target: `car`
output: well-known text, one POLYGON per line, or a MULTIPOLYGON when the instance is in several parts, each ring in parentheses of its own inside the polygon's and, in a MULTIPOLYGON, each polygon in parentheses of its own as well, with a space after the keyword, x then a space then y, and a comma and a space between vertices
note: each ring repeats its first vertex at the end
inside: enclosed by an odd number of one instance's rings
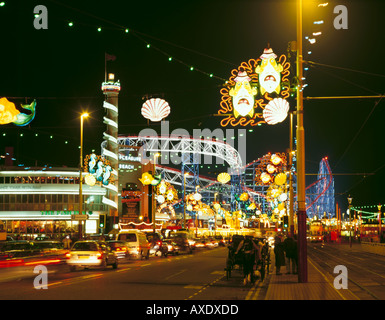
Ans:
POLYGON ((36 246, 34 246, 33 242, 24 240, 18 240, 14 241, 11 241, 7 242, 2 246, 1 250, 0 259, 18 258, 23 257, 27 257, 32 256, 38 254, 39 250, 36 246))
POLYGON ((51 241, 44 240, 40 240, 42 241, 33 241, 34 247, 44 253, 56 252, 57 251, 64 250, 64 246, 63 242, 59 241, 55 241, 49 240, 51 241))
POLYGON ((52 240, 47 236, 38 236, 33 240, 36 241, 47 241, 52 240))
POLYGON ((195 241, 195 249, 205 248, 205 242, 203 238, 198 238, 194 239, 195 241))
POLYGON ((307 240, 311 242, 323 242, 324 240, 324 236, 322 235, 309 235, 311 236, 307 236, 307 240))
POLYGON ((117 255, 118 260, 125 260, 129 259, 129 250, 124 241, 118 240, 108 240, 107 243, 115 253, 116 257, 117 255))
POLYGON ((211 249, 215 247, 215 243, 217 247, 218 245, 218 243, 217 243, 210 238, 202 238, 201 241, 202 245, 203 243, 204 248, 206 248, 211 249))
POLYGON ((164 256, 171 255, 175 255, 179 254, 180 248, 174 241, 170 239, 165 239, 167 240, 163 240, 163 244, 167 249, 167 253, 164 254, 164 256))
POLYGON ((209 242, 210 241, 213 248, 214 248, 218 247, 219 243, 220 242, 216 239, 212 237, 213 238, 209 238, 209 242))
POLYGON ((163 237, 160 233, 156 232, 145 232, 147 239, 150 244, 150 255, 159 256, 164 256, 168 254, 168 249, 166 244, 163 244, 163 237))
POLYGON ((144 259, 149 259, 150 251, 150 244, 147 240, 145 233, 138 230, 123 230, 119 232, 116 236, 115 240, 119 240, 123 241, 128 249, 128 251, 130 258, 144 259))
POLYGON ((112 265, 113 269, 118 269, 118 259, 114 252, 108 244, 104 242, 91 240, 86 240, 84 241, 79 241, 75 242, 70 251, 66 254, 67 260, 67 265, 69 265, 71 271, 75 271, 77 267, 82 267, 86 268, 93 267, 100 267, 105 269, 108 265, 112 265))
POLYGON ((217 240, 219 246, 226 246, 227 243, 226 239, 222 236, 220 235, 218 235, 214 237, 215 239, 216 240, 217 240))
MULTIPOLYGON (((191 243, 192 239, 188 233, 186 232, 173 232, 169 234, 170 239, 179 247, 179 252, 186 252, 190 254, 192 253, 193 247, 193 246, 189 244, 191 243)), ((194 243, 195 245, 195 240, 194 243)))

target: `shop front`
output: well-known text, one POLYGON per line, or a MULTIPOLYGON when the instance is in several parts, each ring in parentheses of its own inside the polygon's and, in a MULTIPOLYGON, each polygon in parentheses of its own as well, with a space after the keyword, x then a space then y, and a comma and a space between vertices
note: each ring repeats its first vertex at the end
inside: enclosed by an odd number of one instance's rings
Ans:
MULTIPOLYGON (((60 240, 67 235, 73 237, 78 233, 79 220, 70 219, 79 212, 75 211, 0 211, 0 221, 2 221, 8 236, 11 236, 14 240, 21 239, 31 240, 39 236, 47 236, 52 239, 60 240)), ((88 211, 83 214, 87 214, 88 218, 83 224, 84 234, 85 236, 99 233, 99 227, 101 212, 92 211, 88 211)))

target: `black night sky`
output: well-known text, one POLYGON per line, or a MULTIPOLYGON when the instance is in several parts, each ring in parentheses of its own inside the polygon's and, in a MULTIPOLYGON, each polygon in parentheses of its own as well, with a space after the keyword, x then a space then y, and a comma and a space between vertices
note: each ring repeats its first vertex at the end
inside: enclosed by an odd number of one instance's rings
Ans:
MULTIPOLYGON (((105 127, 101 84, 104 79, 104 53, 116 56, 116 60, 108 63, 108 72, 114 72, 122 87, 119 97, 119 134, 136 134, 148 125, 140 112, 145 95, 165 98, 171 106, 170 129, 181 128, 188 130, 220 127, 220 118, 212 116, 219 108, 221 86, 242 61, 259 57, 269 43, 277 55, 287 54, 288 43, 296 38, 295 0, 250 0, 140 1, 8 0, 4 0, 5 5, 0 7, 1 48, 0 53, 0 97, 6 97, 17 105, 37 101, 36 117, 28 126, 20 127, 10 124, 0 126, 0 155, 6 146, 14 146, 16 164, 78 167, 79 116, 82 111, 88 111, 92 117, 84 122, 84 154, 99 152, 105 127), (34 29, 34 8, 43 4, 48 10, 48 30, 34 29)), ((385 80, 385 23, 383 17, 385 2, 380 0, 331 0, 326 8, 316 6, 322 1, 310 0, 304 5, 304 37, 322 29, 322 34, 313 46, 304 40, 304 59, 318 63, 310 65, 306 74, 304 97, 349 96, 376 96, 384 94, 385 80), (348 30, 336 30, 333 25, 335 5, 345 5, 348 10, 348 30), (313 25, 313 20, 325 20, 322 26, 313 25)), ((304 102, 304 117, 306 148, 306 173, 317 173, 321 158, 327 155, 335 178, 336 200, 342 208, 346 207, 348 194, 353 195, 353 205, 372 205, 385 202, 384 184, 385 174, 385 135, 384 131, 385 101, 378 98, 370 99, 312 100, 304 102)), ((247 133, 247 162, 251 161, 269 152, 285 152, 289 145, 289 119, 275 126, 262 125, 247 133)), ((314 181, 315 176, 308 175, 307 185, 314 181)), ((292 97, 289 104, 294 108, 296 101, 292 97)), ((209 175, 205 168, 201 173, 209 175)))

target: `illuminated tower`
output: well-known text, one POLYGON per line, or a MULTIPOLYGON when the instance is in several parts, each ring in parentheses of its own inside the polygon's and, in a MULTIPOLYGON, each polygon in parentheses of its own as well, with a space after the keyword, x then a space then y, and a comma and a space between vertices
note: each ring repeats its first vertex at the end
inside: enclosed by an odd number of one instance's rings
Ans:
POLYGON ((109 216, 113 218, 115 224, 115 217, 119 217, 118 210, 118 139, 118 97, 120 90, 120 81, 115 82, 114 78, 114 74, 108 74, 108 81, 102 83, 102 90, 105 96, 105 100, 103 104, 105 111, 105 115, 103 118, 103 123, 107 124, 106 130, 103 134, 104 141, 102 144, 102 156, 109 161, 112 169, 112 173, 114 176, 114 181, 106 186, 107 190, 106 197, 103 197, 103 203, 109 205, 109 216))

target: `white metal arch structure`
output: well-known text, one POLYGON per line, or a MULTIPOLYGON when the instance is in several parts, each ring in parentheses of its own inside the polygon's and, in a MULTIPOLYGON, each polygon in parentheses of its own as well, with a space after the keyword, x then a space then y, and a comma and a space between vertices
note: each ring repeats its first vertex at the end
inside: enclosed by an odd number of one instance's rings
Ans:
MULTIPOLYGON (((176 169, 164 166, 156 165, 156 174, 162 174, 163 179, 168 182, 174 185, 182 186, 183 182, 183 178, 181 170, 176 169)), ((199 188, 206 192, 214 194, 217 191, 211 190, 208 188, 212 186, 219 183, 216 179, 205 177, 199 176, 199 188)), ((265 198, 265 195, 262 193, 246 187, 242 187, 242 190, 249 193, 255 198, 265 198)), ((228 189, 229 197, 231 192, 231 186, 228 182, 228 184, 221 185, 228 189)))
MULTIPOLYGON (((242 168, 242 160, 240 155, 236 149, 226 142, 214 139, 199 139, 188 136, 174 136, 171 135, 167 136, 118 136, 118 142, 119 146, 129 147, 130 146, 143 147, 143 151, 148 152, 161 152, 162 154, 162 164, 166 164, 163 155, 163 153, 170 154, 174 153, 189 154, 194 154, 194 163, 201 163, 200 155, 203 155, 205 160, 211 161, 212 157, 220 158, 219 164, 224 161, 227 163, 234 173, 242 168)), ((106 143, 102 142, 102 156, 105 152, 106 143)), ((145 156, 144 152, 141 157, 145 156)), ((151 160, 149 157, 147 160, 151 160)))

